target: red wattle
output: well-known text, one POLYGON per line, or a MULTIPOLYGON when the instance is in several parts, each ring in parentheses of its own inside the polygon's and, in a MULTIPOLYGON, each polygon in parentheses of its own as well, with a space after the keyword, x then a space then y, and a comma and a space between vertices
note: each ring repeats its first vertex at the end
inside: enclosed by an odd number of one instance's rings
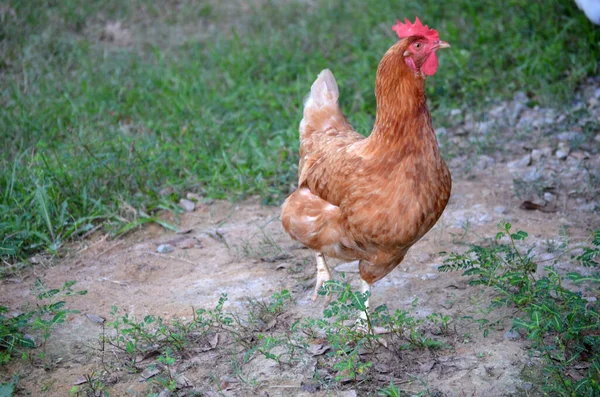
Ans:
POLYGON ((422 66, 422 70, 425 75, 431 76, 435 74, 438 67, 438 60, 437 56, 435 52, 433 52, 426 60, 422 66))

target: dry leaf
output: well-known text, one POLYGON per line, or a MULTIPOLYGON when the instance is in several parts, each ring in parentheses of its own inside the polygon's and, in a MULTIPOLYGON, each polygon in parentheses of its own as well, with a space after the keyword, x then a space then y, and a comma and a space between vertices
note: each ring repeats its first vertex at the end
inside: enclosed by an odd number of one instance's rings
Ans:
POLYGON ((196 247, 201 246, 201 243, 196 238, 190 237, 192 238, 188 238, 181 241, 176 244, 177 247, 183 249, 188 249, 196 247))
POLYGON ((188 234, 192 232, 194 230, 191 228, 187 228, 189 229, 184 229, 176 232, 176 234, 188 234))
POLYGON ((144 354, 137 355, 135 359, 135 363, 137 364, 154 357, 158 356, 161 353, 155 349, 144 354))
POLYGON ((324 345, 322 344, 312 345, 313 344, 309 345, 308 350, 312 356, 316 356, 321 355, 330 350, 330 346, 324 345))
POLYGON ((210 345, 213 349, 217 347, 219 340, 219 334, 215 334, 214 336, 209 339, 209 343, 210 345))
POLYGON ((276 319, 272 319, 272 320, 268 322, 263 330, 264 331, 268 331, 274 327, 277 323, 277 321, 276 319))
POLYGON ((530 201, 524 201, 520 206, 519 208, 525 210, 538 210, 545 213, 552 213, 557 211, 556 206, 554 205, 547 205, 549 204, 542 205, 534 203, 530 201))
POLYGON ((85 377, 81 377, 79 378, 73 382, 73 386, 74 384, 75 386, 84 384, 88 382, 88 379, 85 377))
POLYGON ((143 382, 152 377, 160 373, 161 371, 158 367, 154 366, 149 366, 144 370, 140 376, 140 382, 143 382))

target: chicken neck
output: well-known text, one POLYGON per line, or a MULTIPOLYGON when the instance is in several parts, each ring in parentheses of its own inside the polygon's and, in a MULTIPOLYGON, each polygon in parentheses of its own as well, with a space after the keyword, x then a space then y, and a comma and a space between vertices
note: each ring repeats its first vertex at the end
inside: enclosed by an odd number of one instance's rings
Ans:
POLYGON ((425 77, 420 73, 415 73, 405 62, 403 58, 404 47, 401 42, 390 48, 381 61, 377 71, 375 92, 377 104, 376 118, 373 130, 369 138, 380 150, 384 147, 394 150, 398 150, 410 135, 427 133, 426 130, 432 131, 430 114, 426 104, 425 91, 425 77))

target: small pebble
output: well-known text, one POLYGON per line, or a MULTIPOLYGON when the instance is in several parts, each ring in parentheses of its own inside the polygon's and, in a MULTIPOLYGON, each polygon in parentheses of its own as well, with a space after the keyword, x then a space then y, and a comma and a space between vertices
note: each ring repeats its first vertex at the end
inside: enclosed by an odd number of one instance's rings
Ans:
POLYGON ((511 168, 522 168, 526 167, 531 164, 532 157, 531 154, 526 155, 520 159, 508 163, 508 167, 511 168))
POLYGON ((179 206, 186 212, 193 212, 195 209, 195 204, 193 201, 186 199, 181 198, 179 202, 179 206))
POLYGON ((491 167, 495 164, 495 160, 491 157, 486 155, 481 155, 478 160, 476 166, 479 170, 484 170, 491 167))
POLYGON ((568 145, 563 142, 561 142, 555 154, 556 157, 561 160, 565 160, 569 154, 570 153, 570 149, 568 145))
POLYGON ((450 112, 450 116, 452 117, 456 117, 461 115, 462 113, 461 109, 452 109, 450 112))
POLYGON ((514 341, 520 339, 521 339, 521 335, 515 330, 511 329, 504 334, 504 339, 510 341, 514 341))
POLYGON ((525 391, 531 390, 533 388, 533 384, 530 382, 525 382, 521 384, 521 389, 525 391))
POLYGON ((578 134, 577 132, 573 131, 566 131, 568 132, 564 132, 560 133, 556 136, 559 141, 570 141, 574 139, 578 134))
POLYGON ((526 93, 521 91, 517 91, 513 96, 513 101, 516 102, 524 103, 527 102, 528 99, 526 93))
POLYGON ((542 158, 546 157, 550 157, 552 153, 552 149, 549 147, 544 147, 546 148, 537 149, 533 149, 531 155, 533 163, 534 162, 539 162, 542 158))
POLYGON ((494 212, 497 214, 505 214, 507 210, 506 207, 502 206, 498 206, 494 208, 494 212))
POLYGON ((158 246, 157 251, 159 253, 168 253, 173 252, 175 248, 172 245, 168 244, 162 244, 158 246))

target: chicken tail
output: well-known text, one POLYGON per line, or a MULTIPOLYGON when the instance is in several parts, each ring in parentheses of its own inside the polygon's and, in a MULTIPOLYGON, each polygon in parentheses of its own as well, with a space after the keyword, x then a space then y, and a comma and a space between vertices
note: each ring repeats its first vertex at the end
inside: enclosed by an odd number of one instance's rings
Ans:
POLYGON ((305 108, 305 115, 306 113, 306 109, 315 107, 320 108, 327 105, 337 104, 339 92, 336 80, 332 73, 329 69, 324 69, 318 76, 314 83, 312 84, 310 93, 306 99, 304 104, 305 108))
POLYGON ((345 117, 340 110, 338 105, 339 91, 335 78, 330 70, 324 69, 318 76, 311 88, 310 92, 305 100, 303 118, 300 124, 300 136, 301 140, 308 138, 314 131, 321 131, 326 133, 348 129, 349 125, 345 117))

